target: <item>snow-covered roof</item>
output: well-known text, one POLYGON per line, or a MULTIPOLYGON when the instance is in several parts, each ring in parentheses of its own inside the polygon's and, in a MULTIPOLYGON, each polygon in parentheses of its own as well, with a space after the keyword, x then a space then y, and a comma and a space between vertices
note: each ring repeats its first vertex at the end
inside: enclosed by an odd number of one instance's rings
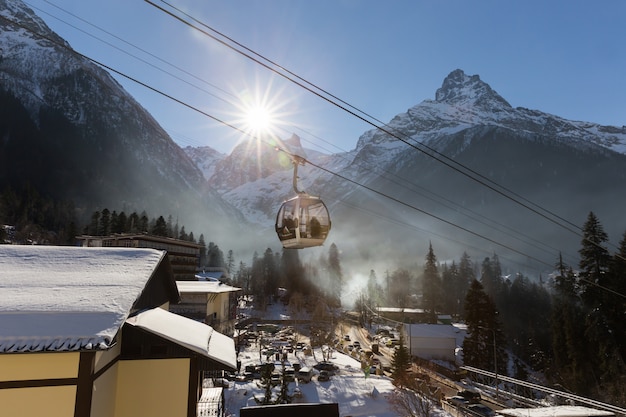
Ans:
POLYGON ((498 413, 506 416, 517 417, 597 417, 614 416, 615 414, 611 412, 580 406, 553 406, 549 407, 529 408, 516 408, 499 410, 498 413))
POLYGON ((186 293, 219 293, 241 291, 241 288, 235 287, 220 283, 219 281, 176 281, 177 288, 181 294, 186 293))
POLYGON ((443 324, 405 324, 405 331, 406 335, 414 338, 416 337, 439 338, 450 338, 455 339, 456 335, 459 331, 457 328, 451 325, 443 324))
POLYGON ((88 349, 107 349, 128 316, 135 302, 166 253, 152 249, 106 248, 0 245, 0 352, 69 351, 88 349))
POLYGON ((217 270, 213 271, 207 271, 197 272, 194 277, 198 280, 213 281, 219 281, 219 279, 225 276, 226 272, 222 270, 217 270))
POLYGON ((387 312, 388 313, 402 313, 417 314, 421 314, 425 312, 425 310, 421 309, 410 308, 392 307, 377 307, 377 311, 383 313, 387 312))
POLYGON ((153 308, 128 319, 125 323, 141 328, 200 354, 236 370, 236 353, 233 339, 218 332, 208 325, 186 318, 159 308, 153 308))

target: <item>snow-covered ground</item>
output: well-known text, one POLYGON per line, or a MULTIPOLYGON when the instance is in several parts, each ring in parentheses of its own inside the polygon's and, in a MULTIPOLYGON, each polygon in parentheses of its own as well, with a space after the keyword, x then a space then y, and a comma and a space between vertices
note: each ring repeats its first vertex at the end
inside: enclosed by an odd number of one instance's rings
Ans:
MULTIPOLYGON (((381 375, 370 375, 366 377, 359 361, 344 353, 331 349, 329 361, 338 366, 339 370, 336 374, 330 377, 330 381, 321 382, 317 380, 318 371, 314 370, 314 376, 310 383, 289 382, 289 393, 293 394, 297 387, 302 395, 293 399, 293 403, 338 403, 340 416, 368 416, 387 417, 398 416, 388 400, 394 389, 391 378, 381 375)), ((227 416, 238 416, 240 408, 258 405, 254 398, 263 399, 264 391, 259 379, 251 381, 231 381, 229 387, 225 389, 225 406, 227 416)), ((323 360, 322 350, 317 348, 308 352, 296 350, 287 354, 287 361, 291 364, 296 364, 313 369, 314 365, 323 360)), ((266 356, 260 357, 260 346, 254 343, 239 353, 238 359, 241 363, 241 370, 243 374, 246 365, 257 365, 266 360, 266 356)), ((261 314, 265 319, 286 319, 287 310, 280 304, 274 304, 261 314)), ((434 413, 443 417, 450 416, 437 406, 434 413)), ((309 339, 300 336, 298 340, 307 343, 309 339)), ((278 384, 273 390, 276 396, 280 389, 278 384)), ((276 371, 281 371, 281 366, 277 362, 276 371)), ((249 311, 250 315, 257 315, 249 311)))
MULTIPOLYGON (((303 396, 294 399, 293 403, 338 403, 340 416, 370 416, 389 417, 398 415, 392 410, 387 398, 394 388, 389 377, 373 375, 366 378, 358 361, 345 354, 334 351, 331 355, 330 361, 339 367, 338 373, 325 382, 319 382, 315 375, 310 383, 303 383, 289 382, 289 393, 294 392, 297 385, 303 396)), ((228 415, 238 416, 240 408, 259 405, 254 401, 254 396, 261 399, 265 391, 259 384, 259 379, 247 382, 232 381, 229 388, 225 389, 225 402, 228 415)), ((301 351, 295 351, 287 356, 288 361, 312 368, 317 362, 313 355, 307 356, 301 351)), ((242 363, 242 371, 248 364, 259 364, 259 357, 258 348, 254 344, 251 348, 241 353, 239 357, 242 363)), ((321 361, 322 355, 321 350, 316 350, 315 357, 321 361)), ((274 392, 278 392, 280 386, 275 386, 274 392)))

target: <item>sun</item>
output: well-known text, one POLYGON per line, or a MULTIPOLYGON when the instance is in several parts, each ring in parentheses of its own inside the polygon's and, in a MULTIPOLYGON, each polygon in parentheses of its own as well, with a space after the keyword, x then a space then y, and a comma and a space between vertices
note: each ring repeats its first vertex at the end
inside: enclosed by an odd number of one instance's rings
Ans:
POLYGON ((275 118, 269 108, 259 105, 255 105, 247 109, 245 119, 246 129, 252 132, 265 133, 271 131, 275 123, 275 118))

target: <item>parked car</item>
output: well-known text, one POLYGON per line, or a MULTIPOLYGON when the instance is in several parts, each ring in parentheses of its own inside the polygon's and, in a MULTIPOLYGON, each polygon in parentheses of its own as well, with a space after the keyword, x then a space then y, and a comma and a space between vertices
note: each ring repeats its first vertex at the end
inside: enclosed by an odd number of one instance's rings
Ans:
POLYGON ((481 399, 480 393, 465 389, 467 390, 462 390, 457 392, 457 396, 459 396, 463 397, 469 401, 471 403, 479 403, 481 399))
POLYGON ((360 348, 361 346, 359 341, 354 341, 353 344, 355 348, 360 348))
POLYGON ((298 381, 306 383, 310 382, 312 378, 313 372, 310 368, 306 367, 301 367, 297 372, 296 377, 298 381))
POLYGON ((482 417, 492 417, 496 415, 495 411, 489 407, 483 404, 470 404, 467 408, 474 413, 482 417))
POLYGON ((349 341, 351 340, 349 335, 347 333, 345 336, 344 334, 344 339, 345 341, 349 341))
POLYGON ((286 381, 294 381, 296 372, 294 368, 292 367, 286 367, 284 371, 284 377, 286 381))
POLYGON ((464 407, 468 405, 469 405, 469 400, 468 400, 464 397, 456 395, 451 397, 445 398, 448 403, 457 407, 464 407))
POLYGON ((272 386, 277 385, 279 385, 281 381, 281 376, 279 372, 273 372, 271 375, 270 379, 270 383, 272 386))
POLYGON ((321 370, 318 376, 318 380, 319 382, 328 381, 330 380, 330 374, 328 371, 324 370, 321 370))
POLYGON ((328 362, 320 362, 315 365, 314 364, 314 368, 320 371, 324 370, 330 373, 334 373, 338 372, 339 368, 338 366, 332 363, 328 362))

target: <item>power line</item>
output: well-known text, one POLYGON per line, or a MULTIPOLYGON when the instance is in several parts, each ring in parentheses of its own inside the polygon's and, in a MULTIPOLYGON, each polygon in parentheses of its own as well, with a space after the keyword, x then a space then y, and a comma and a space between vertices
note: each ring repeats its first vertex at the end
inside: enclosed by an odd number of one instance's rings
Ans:
MULTIPOLYGON (((273 144, 267 142, 234 125, 208 113, 177 98, 103 63, 95 59, 74 50, 44 35, 35 32, 23 25, 0 15, 1 19, 27 30, 82 58, 94 63, 160 95, 190 109, 256 140, 264 143, 269 146, 273 146, 278 150, 292 156, 296 156, 285 149, 278 148, 273 144)), ((509 246, 496 241, 490 238, 456 224, 391 196, 339 174, 303 158, 305 162, 329 174, 337 177, 355 185, 362 187, 376 194, 389 199, 397 203, 434 218, 444 223, 459 229, 497 245, 548 266, 552 265, 509 246)))
POLYGON ((154 3, 150 0, 144 0, 149 4, 232 50, 306 90, 392 137, 423 153, 462 175, 480 184, 498 194, 510 200, 556 225, 599 247, 597 243, 591 241, 581 234, 582 229, 578 226, 555 213, 533 202, 488 178, 474 170, 454 160, 423 143, 418 143, 419 147, 408 140, 401 137, 405 135, 392 129, 379 120, 354 106, 342 100, 314 84, 286 69, 282 66, 225 35, 165 1, 160 1, 179 13, 198 23, 209 31, 215 33, 272 65, 271 66, 229 44, 229 43, 217 37, 198 27, 172 12, 154 3), (291 78, 280 71, 282 70, 298 79, 291 78))
MULTIPOLYGON (((378 172, 380 172, 382 177, 423 197, 449 208, 446 203, 451 204, 457 207, 462 211, 464 215, 480 223, 506 234, 511 237, 524 243, 529 244, 529 242, 522 239, 522 237, 535 242, 535 245, 543 246, 557 253, 558 250, 523 233, 497 222, 493 219, 489 219, 440 195, 425 189, 387 170, 381 170, 377 167, 373 167, 378 172), (387 177, 385 173, 397 178, 408 183, 411 187, 408 187, 387 177), (436 200, 424 194, 425 192, 445 202, 436 200), (506 233, 501 229, 507 229, 513 232, 513 234, 506 233), (486 225, 486 221, 494 223, 495 225, 486 225), (421 192, 415 188, 421 189, 421 192)), ((208 85, 235 99, 235 96, 222 89, 167 61, 121 38, 114 34, 103 29, 60 7, 53 4, 47 0, 45 2, 91 26, 160 61, 208 85)), ((219 99, 228 104, 235 106, 233 103, 214 94, 150 63, 130 53, 67 22, 42 10, 34 7, 42 12, 93 38, 98 40, 140 61, 206 93, 211 96, 219 99)), ((337 97, 327 92, 316 85, 312 84, 288 70, 280 67, 290 74, 318 89, 322 91, 345 104, 350 105, 337 97)), ((219 32, 216 32, 230 41, 277 66, 277 64, 228 37, 219 32)), ((322 139, 309 133, 317 139, 322 141, 340 150, 340 148, 322 139)), ((189 138, 178 134, 177 137, 185 137, 185 143, 193 143, 189 138)), ((382 123, 377 119, 370 115, 363 113, 367 116, 382 123)), ((164 1, 164 3, 180 11, 168 3, 164 1)), ((196 21, 197 20, 186 14, 185 15, 196 21)), ((570 260, 575 257, 569 256, 570 260)), ((353 107, 356 111, 360 110, 353 107)), ((322 148, 329 152, 330 150, 322 148)), ((209 26, 208 29, 213 30, 209 26)))
MULTIPOLYGON (((267 142, 236 126, 206 112, 179 99, 101 62, 95 59, 74 50, 70 47, 51 38, 39 33, 24 25, 0 15, 0 19, 26 30, 80 57, 117 74, 135 83, 200 114, 269 146, 275 147, 275 145, 267 142)), ((414 206, 399 199, 372 188, 312 162, 302 158, 306 164, 307 163, 329 174, 337 177, 397 203, 431 217, 437 220, 511 251, 548 266, 553 267, 553 265, 495 240, 414 206)), ((588 281, 591 284, 626 298, 625 296, 598 284, 588 281)), ((285 149, 275 148, 293 157, 296 156, 285 149)))

